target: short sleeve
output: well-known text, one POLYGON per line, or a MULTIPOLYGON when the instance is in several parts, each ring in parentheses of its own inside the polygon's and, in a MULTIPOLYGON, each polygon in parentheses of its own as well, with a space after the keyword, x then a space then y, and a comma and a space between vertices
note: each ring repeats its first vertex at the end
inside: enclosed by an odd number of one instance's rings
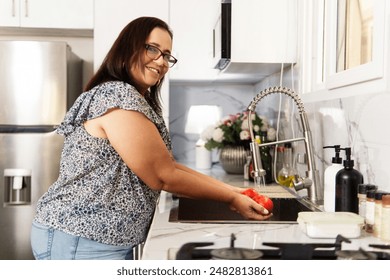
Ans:
POLYGON ((157 115, 150 105, 149 105, 144 97, 132 86, 123 82, 116 81, 112 82, 107 82, 97 86, 89 91, 82 93, 67 113, 63 121, 57 129, 57 134, 66 135, 72 132, 78 126, 82 125, 85 121, 96 118, 105 114, 109 109, 118 108, 137 111, 145 115, 150 120, 158 126, 163 122, 161 116, 157 115))

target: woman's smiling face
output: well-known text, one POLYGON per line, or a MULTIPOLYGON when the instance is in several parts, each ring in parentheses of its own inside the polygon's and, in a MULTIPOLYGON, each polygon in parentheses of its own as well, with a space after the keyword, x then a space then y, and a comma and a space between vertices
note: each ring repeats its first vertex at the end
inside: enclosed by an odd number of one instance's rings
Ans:
MULTIPOLYGON (((141 65, 135 64, 131 67, 131 73, 132 79, 136 87, 141 94, 143 94, 151 87, 157 84, 160 80, 167 72, 169 68, 168 64, 164 60, 163 55, 162 55, 156 59, 151 59, 147 54, 146 46, 141 55, 141 65)), ((145 43, 146 44, 156 47, 164 53, 171 53, 172 45, 172 39, 167 31, 161 28, 157 27, 153 29, 145 43)))

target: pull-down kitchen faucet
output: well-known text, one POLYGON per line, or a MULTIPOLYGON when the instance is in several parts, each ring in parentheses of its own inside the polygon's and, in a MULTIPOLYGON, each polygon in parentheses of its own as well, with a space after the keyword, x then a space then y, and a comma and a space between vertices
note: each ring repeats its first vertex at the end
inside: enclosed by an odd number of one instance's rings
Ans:
POLYGON ((309 199, 314 203, 319 204, 322 200, 322 189, 320 186, 319 173, 315 166, 312 138, 307 118, 302 101, 294 91, 285 87, 270 87, 257 94, 247 108, 249 128, 251 139, 250 147, 253 154, 254 172, 253 170, 256 185, 260 186, 264 180, 265 171, 262 167, 261 159, 259 149, 259 147, 280 144, 288 142, 304 141, 307 158, 307 166, 306 177, 301 177, 296 174, 293 181, 294 187, 297 191, 303 189, 307 189, 309 199), (251 119, 251 114, 255 112, 256 106, 262 98, 274 93, 282 93, 292 98, 295 102, 300 115, 304 137, 277 141, 259 144, 255 139, 253 131, 253 125, 251 119))

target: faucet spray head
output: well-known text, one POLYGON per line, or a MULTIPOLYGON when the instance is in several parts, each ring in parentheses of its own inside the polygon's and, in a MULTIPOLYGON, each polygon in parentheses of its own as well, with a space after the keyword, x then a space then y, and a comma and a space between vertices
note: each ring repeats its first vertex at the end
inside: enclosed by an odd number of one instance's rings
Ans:
MULTIPOLYGON (((310 200, 316 203, 322 200, 321 195, 322 190, 319 184, 319 174, 315 167, 313 145, 309 125, 302 101, 298 95, 291 89, 278 86, 280 87, 271 87, 263 90, 255 96, 247 108, 249 128, 251 139, 251 147, 253 154, 254 167, 255 171, 255 175, 260 173, 262 169, 261 164, 261 159, 258 151, 259 145, 256 143, 253 131, 253 127, 251 119, 251 113, 255 112, 256 106, 264 97, 274 93, 282 93, 293 99, 299 111, 304 137, 300 139, 288 139, 294 141, 303 140, 305 143, 305 147, 308 161, 307 164, 307 177, 299 181, 297 179, 297 187, 303 187, 308 189, 308 195, 310 200)), ((286 142, 287 140, 270 142, 265 145, 273 145, 286 142)))

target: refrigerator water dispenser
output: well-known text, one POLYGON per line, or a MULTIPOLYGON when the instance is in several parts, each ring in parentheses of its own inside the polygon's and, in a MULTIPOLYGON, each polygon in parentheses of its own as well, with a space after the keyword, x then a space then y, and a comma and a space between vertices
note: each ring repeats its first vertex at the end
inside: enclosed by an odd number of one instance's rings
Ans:
POLYGON ((5 169, 4 172, 4 205, 23 205, 31 203, 31 173, 32 173, 30 169, 5 169))

